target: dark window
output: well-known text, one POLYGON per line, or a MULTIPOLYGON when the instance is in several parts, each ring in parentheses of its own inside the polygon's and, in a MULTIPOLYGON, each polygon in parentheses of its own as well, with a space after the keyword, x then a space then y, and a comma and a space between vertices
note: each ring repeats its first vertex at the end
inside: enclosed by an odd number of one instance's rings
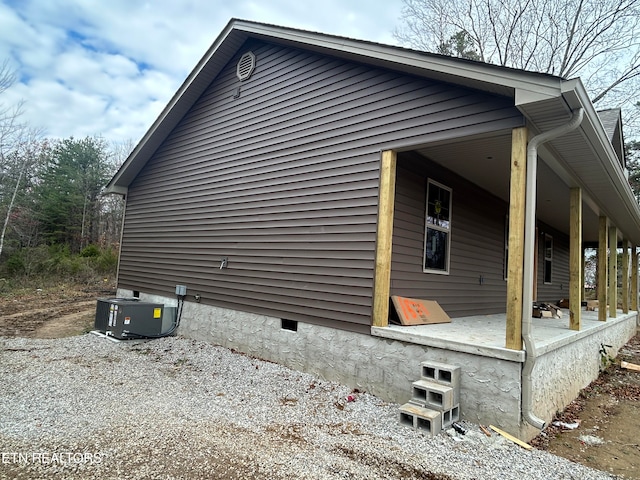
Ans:
POLYGON ((451 224, 451 205, 452 193, 451 189, 433 181, 429 180, 427 184, 425 231, 424 272, 449 273, 450 242, 451 224))
POLYGON ((544 284, 552 284, 552 272, 553 250, 553 240, 551 236, 545 233, 544 244, 544 284))

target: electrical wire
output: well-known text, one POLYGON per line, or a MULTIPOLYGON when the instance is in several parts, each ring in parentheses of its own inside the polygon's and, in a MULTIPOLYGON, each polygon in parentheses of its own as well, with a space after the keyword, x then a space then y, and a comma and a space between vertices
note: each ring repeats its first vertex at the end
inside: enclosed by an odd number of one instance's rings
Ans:
POLYGON ((176 313, 176 318, 171 328, 167 331, 160 334, 154 335, 144 335, 130 331, 126 332, 127 337, 133 336, 137 339, 152 338, 161 338, 166 337, 172 335, 176 331, 180 324, 181 317, 184 305, 184 302, 186 295, 177 295, 178 303, 176 313))

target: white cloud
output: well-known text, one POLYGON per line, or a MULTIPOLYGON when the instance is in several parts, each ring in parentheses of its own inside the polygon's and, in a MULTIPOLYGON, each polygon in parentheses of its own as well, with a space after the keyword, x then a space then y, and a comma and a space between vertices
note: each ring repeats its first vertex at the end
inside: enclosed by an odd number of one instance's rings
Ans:
POLYGON ((63 138, 71 136, 101 135, 108 140, 139 140, 201 57, 232 17, 394 44, 392 33, 401 9, 401 0, 330 0, 309 2, 297 0, 189 0, 185 1, 161 0, 146 2, 123 0, 96 1, 90 0, 20 1, 0 0, 0 61, 8 59, 17 72, 20 81, 0 97, 0 103, 10 105, 22 99, 26 100, 24 118, 35 127, 44 127, 48 136, 63 138))

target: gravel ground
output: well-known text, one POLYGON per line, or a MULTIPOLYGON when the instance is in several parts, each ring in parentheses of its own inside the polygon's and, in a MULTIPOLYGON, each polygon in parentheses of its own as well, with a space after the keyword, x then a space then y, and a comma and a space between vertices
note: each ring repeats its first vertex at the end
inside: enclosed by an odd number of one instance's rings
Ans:
POLYGON ((477 425, 465 423, 468 433, 462 436, 450 431, 433 438, 398 424, 398 406, 364 393, 352 392, 349 388, 203 342, 174 337, 154 340, 117 343, 91 334, 61 339, 45 340, 0 337, 0 478, 30 479, 176 479, 180 478, 269 479, 580 479, 609 479, 617 477, 570 462, 538 449, 527 451, 495 434, 490 438, 481 433, 477 425))

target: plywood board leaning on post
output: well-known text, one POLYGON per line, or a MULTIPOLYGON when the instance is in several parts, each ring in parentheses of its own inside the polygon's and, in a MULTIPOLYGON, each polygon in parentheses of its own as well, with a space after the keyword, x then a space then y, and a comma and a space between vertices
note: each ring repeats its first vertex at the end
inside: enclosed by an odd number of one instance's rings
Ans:
POLYGON ((442 323, 448 323, 452 321, 449 317, 436 301, 429 300, 415 299, 397 296, 392 296, 392 301, 402 325, 418 325, 442 323))

